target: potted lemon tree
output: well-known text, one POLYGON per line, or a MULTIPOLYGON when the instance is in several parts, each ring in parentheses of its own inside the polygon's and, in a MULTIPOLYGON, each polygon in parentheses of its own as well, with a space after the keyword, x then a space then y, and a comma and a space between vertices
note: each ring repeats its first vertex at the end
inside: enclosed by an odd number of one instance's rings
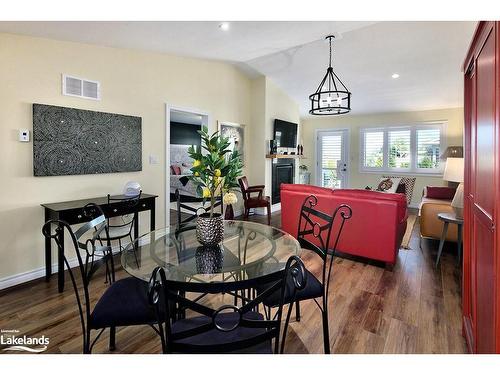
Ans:
POLYGON ((204 245, 211 246, 218 244, 222 241, 224 232, 224 226, 222 214, 214 212, 214 207, 217 197, 224 196, 223 203, 230 204, 235 204, 237 200, 235 192, 238 188, 237 178, 241 176, 243 164, 240 155, 237 150, 231 150, 229 139, 221 136, 218 131, 210 135, 207 127, 203 127, 198 133, 201 135, 201 146, 191 146, 188 150, 189 155, 193 159, 192 174, 189 178, 197 187, 197 194, 203 198, 203 204, 210 200, 210 207, 203 213, 198 216, 197 220, 196 233, 198 241, 204 245))

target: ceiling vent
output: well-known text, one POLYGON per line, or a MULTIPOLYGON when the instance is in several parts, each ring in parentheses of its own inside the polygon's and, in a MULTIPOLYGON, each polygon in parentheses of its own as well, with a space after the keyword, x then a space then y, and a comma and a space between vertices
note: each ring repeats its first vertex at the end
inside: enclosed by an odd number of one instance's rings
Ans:
POLYGON ((87 99, 100 100, 100 83, 98 82, 76 77, 63 74, 62 79, 62 91, 63 95, 83 98, 87 99))

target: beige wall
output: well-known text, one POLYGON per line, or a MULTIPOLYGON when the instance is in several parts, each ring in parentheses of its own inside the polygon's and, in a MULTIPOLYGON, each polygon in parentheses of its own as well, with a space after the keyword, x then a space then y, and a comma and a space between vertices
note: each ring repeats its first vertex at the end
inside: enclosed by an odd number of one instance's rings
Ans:
MULTIPOLYGON (((217 119, 245 124, 252 135, 251 112, 251 81, 233 66, 228 64, 146 52, 102 47, 5 34, 0 35, 0 170, 2 191, 0 197, 0 281, 7 277, 41 268, 44 263, 43 239, 41 233, 43 218, 42 203, 70 200, 121 192, 124 184, 130 180, 139 180, 145 192, 159 195, 156 218, 158 228, 164 224, 165 186, 165 103, 205 111, 211 114, 211 128, 215 129, 217 119), (133 115, 142 117, 143 155, 143 168, 142 172, 56 177, 33 177, 32 143, 17 142, 17 130, 23 128, 32 129, 32 102, 133 115), (61 73, 101 81, 102 101, 96 101, 61 96, 61 73), (158 156, 160 164, 150 165, 148 159, 149 154, 158 156)), ((142 217, 143 228, 149 226, 147 214, 142 217)), ((248 150, 247 155, 252 159, 252 151, 248 150)))
POLYGON ((247 150, 246 161, 247 176, 250 184, 255 185, 265 184, 265 158, 259 156, 265 155, 266 149, 265 141, 266 137, 264 129, 265 129, 266 87, 266 77, 262 76, 251 81, 251 118, 252 126, 248 133, 248 142, 249 146, 247 150))
MULTIPOLYGON (((359 171, 360 155, 360 141, 359 134, 361 128, 369 127, 392 126, 413 124, 423 122, 443 120, 447 121, 446 132, 446 141, 448 146, 455 145, 463 145, 463 108, 457 108, 448 109, 425 111, 393 113, 352 116, 347 115, 341 116, 306 118, 302 119, 302 135, 304 142, 304 153, 307 158, 304 162, 311 172, 311 182, 315 184, 316 176, 314 165, 315 161, 315 131, 319 129, 335 129, 348 128, 350 135, 350 165, 349 188, 363 188, 368 185, 372 186, 376 185, 381 177, 381 173, 363 173, 359 171)), ((423 187, 427 185, 443 185, 444 182, 441 177, 435 177, 417 176, 412 202, 413 206, 418 205, 423 187)))
MULTIPOLYGON (((300 136, 300 116, 299 105, 294 101, 282 90, 268 78, 263 76, 252 81, 251 97, 252 101, 251 111, 252 127, 250 131, 250 144, 247 161, 248 161, 248 174, 249 184, 256 185, 264 184, 266 187, 266 194, 271 196, 272 170, 272 161, 264 157, 269 150, 269 140, 273 138, 273 132, 274 120, 277 118, 299 124, 299 138, 300 136)), ((298 177, 298 165, 296 169, 298 177)))
MULTIPOLYGON (((268 143, 270 139, 273 139, 274 121, 275 119, 279 119, 299 124, 298 129, 298 138, 300 141, 300 114, 299 105, 289 97, 286 93, 273 83, 270 79, 266 79, 266 96, 265 127, 264 132, 267 145, 265 145, 265 151, 268 151, 268 143)), ((272 162, 277 160, 275 159, 266 159, 265 164, 265 176, 266 194, 270 196, 272 191, 272 162)), ((296 181, 298 181, 298 167, 297 160, 295 160, 296 164, 296 181)))

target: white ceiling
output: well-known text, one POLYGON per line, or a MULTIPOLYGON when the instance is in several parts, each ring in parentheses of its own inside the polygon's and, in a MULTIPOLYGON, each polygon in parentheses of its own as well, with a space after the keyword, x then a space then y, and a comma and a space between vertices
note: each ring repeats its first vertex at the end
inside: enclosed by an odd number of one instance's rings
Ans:
MULTIPOLYGON (((333 66, 336 73, 352 93, 351 105, 353 114, 407 111, 459 107, 463 105, 463 83, 461 67, 475 28, 476 22, 382 22, 343 34, 342 38, 333 42, 333 66), (397 73, 401 76, 397 79, 391 79, 392 73, 397 73)), ((261 57, 247 62, 254 69, 269 77, 274 81, 299 103, 303 115, 308 112, 310 105, 308 95, 314 92, 325 74, 328 63, 328 45, 326 41, 321 40, 270 55, 261 57)))
POLYGON ((219 30, 218 22, 187 22, 0 22, 0 31, 108 46, 146 50, 232 62, 250 75, 265 74, 291 96, 300 105, 302 114, 306 116, 309 106, 308 97, 316 88, 325 73, 328 62, 328 46, 323 40, 325 35, 333 33, 339 36, 334 43, 334 69, 352 93, 353 114, 431 109, 462 106, 462 79, 460 67, 475 27, 475 22, 293 22, 230 22, 228 31, 219 30), (395 80, 390 77, 393 72, 400 73, 400 78, 395 80))

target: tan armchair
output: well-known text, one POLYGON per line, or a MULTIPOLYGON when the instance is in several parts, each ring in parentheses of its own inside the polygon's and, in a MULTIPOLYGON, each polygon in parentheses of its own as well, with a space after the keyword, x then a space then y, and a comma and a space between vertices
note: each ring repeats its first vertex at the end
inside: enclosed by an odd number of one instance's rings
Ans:
MULTIPOLYGON (((427 194, 427 186, 423 192, 423 196, 420 205, 419 215, 420 219, 420 231, 421 237, 440 240, 444 223, 436 217, 440 213, 453 212, 451 204, 455 189, 447 187, 431 187, 434 194, 427 194)), ((446 241, 457 242, 457 225, 450 225, 447 232, 446 241)))

